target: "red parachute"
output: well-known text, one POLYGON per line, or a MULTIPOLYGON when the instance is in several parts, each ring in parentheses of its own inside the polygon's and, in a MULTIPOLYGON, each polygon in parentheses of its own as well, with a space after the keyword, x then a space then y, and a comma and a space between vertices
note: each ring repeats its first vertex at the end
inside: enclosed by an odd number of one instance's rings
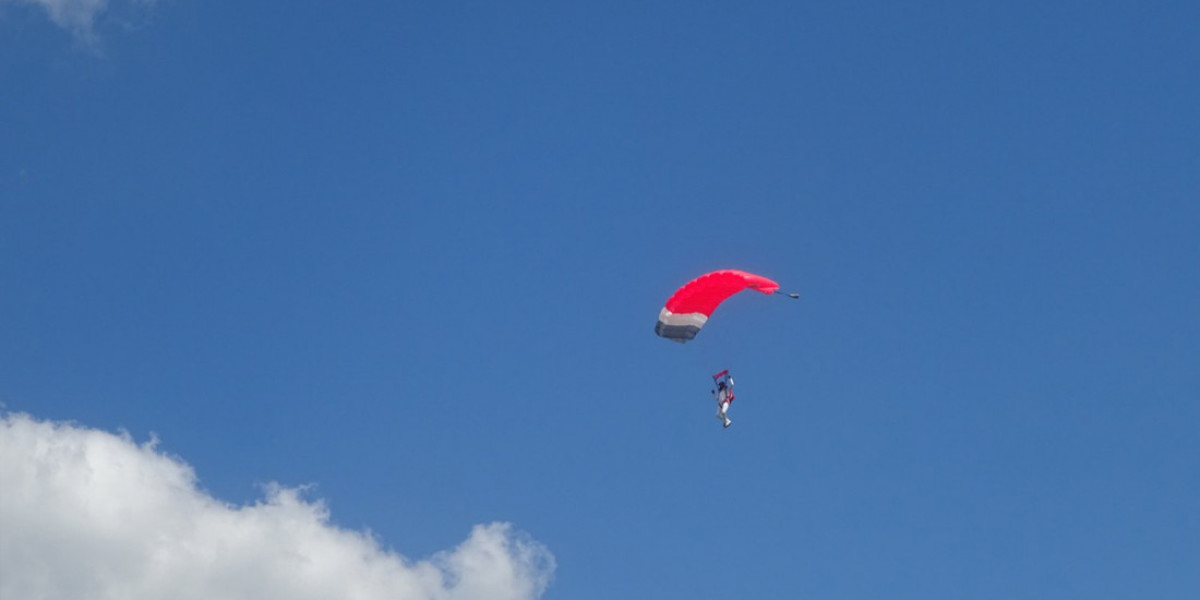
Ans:
MULTIPOLYGON (((731 296, 746 289, 752 289, 764 294, 779 293, 779 283, 762 276, 738 270, 721 270, 702 275, 681 287, 669 298, 660 313, 654 332, 661 337, 682 343, 692 340, 699 332, 718 305, 731 296)), ((798 294, 786 294, 793 298, 798 298, 798 294)))

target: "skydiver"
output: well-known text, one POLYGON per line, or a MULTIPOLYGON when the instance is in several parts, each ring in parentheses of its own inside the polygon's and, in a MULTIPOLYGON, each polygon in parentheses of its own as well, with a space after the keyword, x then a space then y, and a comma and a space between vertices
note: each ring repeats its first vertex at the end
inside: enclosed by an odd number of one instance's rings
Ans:
POLYGON ((723 427, 727 428, 731 425, 731 421, 727 415, 727 411, 734 398, 733 389, 733 378, 725 371, 715 377, 717 385, 717 389, 711 391, 716 399, 718 406, 716 417, 723 421, 723 427))

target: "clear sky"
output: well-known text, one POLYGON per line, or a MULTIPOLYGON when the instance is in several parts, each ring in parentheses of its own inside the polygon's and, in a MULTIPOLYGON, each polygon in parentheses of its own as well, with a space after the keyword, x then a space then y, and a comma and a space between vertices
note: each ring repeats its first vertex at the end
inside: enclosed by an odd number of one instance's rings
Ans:
POLYGON ((272 481, 326 505, 331 528, 369 532, 386 548, 415 561, 458 546, 478 524, 507 523, 554 556, 547 600, 758 598, 937 599, 1200 598, 1200 20, 1198 2, 494 2, 240 3, 195 1, 84 3, 0 0, 0 399, 9 413, 128 435, 193 468, 199 492, 236 508, 263 502, 272 481), (745 268, 802 293, 801 301, 743 293, 723 305, 693 344, 675 345, 652 334, 666 296, 693 276, 718 268, 745 268), (729 431, 713 418, 708 375, 728 366, 739 382, 729 431))

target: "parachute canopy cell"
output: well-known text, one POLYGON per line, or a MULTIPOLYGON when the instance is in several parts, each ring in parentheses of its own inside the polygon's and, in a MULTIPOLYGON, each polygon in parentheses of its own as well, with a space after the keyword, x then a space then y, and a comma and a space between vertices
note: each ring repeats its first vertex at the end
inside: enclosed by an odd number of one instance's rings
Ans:
POLYGON ((670 340, 685 343, 695 338, 716 308, 730 296, 747 289, 752 289, 765 294, 775 293, 779 288, 779 284, 763 276, 737 270, 721 270, 702 275, 682 286, 669 298, 660 313, 655 329, 655 334, 670 340))

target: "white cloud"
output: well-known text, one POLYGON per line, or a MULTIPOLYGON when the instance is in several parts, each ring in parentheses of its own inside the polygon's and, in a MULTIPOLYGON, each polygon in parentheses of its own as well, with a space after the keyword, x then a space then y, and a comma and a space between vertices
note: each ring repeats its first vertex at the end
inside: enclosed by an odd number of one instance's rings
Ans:
POLYGON ((199 489, 191 467, 158 451, 153 442, 139 445, 127 437, 69 424, 40 421, 25 415, 0 415, 0 598, 31 600, 124 599, 348 599, 526 600, 541 596, 554 570, 554 558, 542 545, 502 523, 476 526, 460 546, 415 563, 383 548, 373 536, 332 526, 323 503, 306 501, 297 490, 274 487, 255 505, 235 506, 216 500, 199 489))
MULTIPOLYGON (((0 0, 0 2, 34 4, 42 7, 55 24, 70 30, 80 37, 89 39, 92 35, 93 25, 97 17, 109 8, 109 0, 0 0)), ((156 0, 129 0, 131 4, 152 5, 156 0)))

